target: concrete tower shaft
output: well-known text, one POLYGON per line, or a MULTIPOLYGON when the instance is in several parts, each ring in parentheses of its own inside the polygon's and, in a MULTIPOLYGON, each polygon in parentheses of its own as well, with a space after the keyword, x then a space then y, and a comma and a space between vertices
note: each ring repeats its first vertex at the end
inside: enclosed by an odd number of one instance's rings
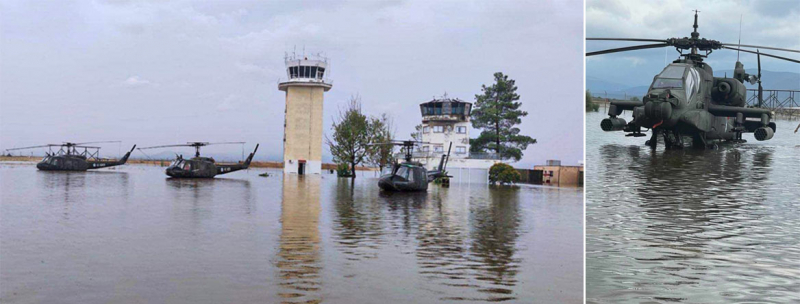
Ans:
POLYGON ((316 59, 309 59, 305 57, 299 59, 294 56, 286 58, 286 69, 288 80, 279 84, 279 90, 286 91, 286 102, 284 140, 284 173, 317 174, 321 173, 323 103, 324 99, 324 93, 331 89, 332 85, 325 76, 327 71, 327 59, 322 58, 316 59))

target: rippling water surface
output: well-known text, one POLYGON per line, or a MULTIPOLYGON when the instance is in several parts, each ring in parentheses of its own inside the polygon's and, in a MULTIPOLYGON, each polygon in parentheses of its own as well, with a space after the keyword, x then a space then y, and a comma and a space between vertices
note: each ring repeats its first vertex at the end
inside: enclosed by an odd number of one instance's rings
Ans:
POLYGON ((662 144, 656 152, 643 145, 647 137, 636 138, 625 137, 619 132, 603 132, 598 125, 606 115, 601 113, 587 114, 587 232, 587 301, 592 302, 619 303, 662 302, 709 303, 749 302, 800 302, 800 134, 792 133, 798 122, 777 121, 778 129, 772 141, 758 142, 751 135, 745 135, 748 143, 732 145, 722 144, 719 150, 699 151, 690 149, 665 151, 662 144))
POLYGON ((478 184, 454 184, 449 188, 430 187, 428 193, 388 195, 378 190, 375 178, 338 179, 331 175, 285 178, 275 170, 270 178, 258 177, 259 170, 239 172, 210 180, 173 180, 164 177, 163 168, 131 165, 112 170, 78 173, 38 172, 32 164, 0 164, 0 302, 7 303, 243 303, 252 302, 275 303, 418 303, 506 301, 512 303, 580 303, 583 294, 582 193, 580 189, 533 188, 498 189, 478 184))

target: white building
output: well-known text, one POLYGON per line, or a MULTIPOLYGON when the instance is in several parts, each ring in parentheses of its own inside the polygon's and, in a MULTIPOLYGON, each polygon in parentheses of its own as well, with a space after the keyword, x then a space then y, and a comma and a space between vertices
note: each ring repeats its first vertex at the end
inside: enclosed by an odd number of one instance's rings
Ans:
POLYGON ((436 168, 442 155, 447 154, 452 142, 448 168, 488 168, 493 164, 500 161, 492 154, 482 153, 478 154, 470 153, 469 135, 470 127, 470 116, 472 104, 455 98, 452 99, 445 97, 420 104, 422 119, 422 127, 419 138, 422 143, 417 148, 414 154, 415 160, 420 162, 430 169, 436 168))

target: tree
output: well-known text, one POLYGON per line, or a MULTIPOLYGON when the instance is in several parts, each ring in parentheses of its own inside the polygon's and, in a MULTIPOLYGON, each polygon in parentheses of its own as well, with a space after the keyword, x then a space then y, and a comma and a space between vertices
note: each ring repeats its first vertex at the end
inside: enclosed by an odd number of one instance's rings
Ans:
POLYGON ((335 119, 332 128, 333 129, 332 140, 326 136, 326 139, 335 162, 349 164, 352 175, 355 179, 355 167, 367 158, 369 153, 369 147, 372 137, 370 133, 371 129, 371 120, 361 112, 361 105, 359 97, 351 97, 348 106, 344 110, 340 109, 338 119, 335 119))
POLYGON ((520 129, 514 126, 521 123, 521 118, 529 113, 518 109, 522 104, 517 101, 520 97, 516 92, 515 81, 502 73, 494 73, 495 83, 489 87, 482 85, 482 94, 476 95, 476 101, 471 114, 472 127, 483 129, 478 137, 470 140, 471 152, 495 151, 500 158, 505 159, 512 158, 517 161, 523 156, 522 150, 526 149, 528 145, 536 143, 536 139, 520 134, 520 129))
POLYGON ((411 138, 415 141, 422 141, 422 128, 423 128, 422 124, 419 124, 415 126, 415 132, 411 133, 411 138))
POLYGON ((370 129, 372 146, 369 147, 369 152, 368 157, 371 164, 378 166, 381 173, 386 166, 394 161, 393 152, 393 146, 392 142, 393 138, 393 120, 385 113, 377 118, 371 118, 371 124, 370 129))
POLYGON ((632 101, 640 101, 640 99, 638 97, 634 96, 629 99, 632 101))
POLYGON ((592 101, 592 97, 590 91, 586 90, 585 98, 585 102, 586 112, 597 112, 599 108, 599 105, 598 105, 592 101))
POLYGON ((511 166, 507 164, 501 163, 496 163, 490 167, 489 174, 489 180, 492 185, 499 183, 502 185, 509 184, 513 184, 517 182, 521 179, 521 174, 515 169, 511 166))

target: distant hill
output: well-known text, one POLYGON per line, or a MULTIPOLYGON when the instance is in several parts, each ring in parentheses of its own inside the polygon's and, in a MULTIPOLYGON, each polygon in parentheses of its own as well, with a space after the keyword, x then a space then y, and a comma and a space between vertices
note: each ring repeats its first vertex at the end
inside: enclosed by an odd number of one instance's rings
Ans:
MULTIPOLYGON (((587 87, 593 96, 605 97, 619 99, 626 99, 635 96, 640 98, 646 94, 649 84, 627 84, 619 83, 609 80, 587 75, 586 82, 587 87)), ((762 85, 764 89, 795 90, 800 90, 800 73, 790 72, 777 72, 762 70, 762 85)), ((733 70, 719 70, 714 71, 715 77, 733 76, 733 70)), ((751 85, 747 82, 745 87, 755 89, 757 85, 751 85)), ((757 69, 745 69, 749 73, 757 73, 757 69)))
POLYGON ((641 98, 646 94, 649 85, 645 85, 633 86, 614 82, 596 77, 587 76, 586 85, 593 96, 598 96, 619 99, 627 99, 634 96, 641 98))

